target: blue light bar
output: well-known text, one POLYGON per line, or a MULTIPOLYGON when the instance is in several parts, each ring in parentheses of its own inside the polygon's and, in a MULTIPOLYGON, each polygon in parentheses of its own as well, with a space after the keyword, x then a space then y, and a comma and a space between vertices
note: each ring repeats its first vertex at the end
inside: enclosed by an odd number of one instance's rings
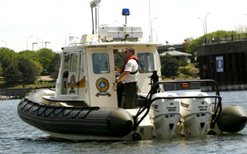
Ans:
POLYGON ((122 15, 125 16, 131 15, 130 14, 130 12, 128 8, 124 8, 122 11, 122 15))

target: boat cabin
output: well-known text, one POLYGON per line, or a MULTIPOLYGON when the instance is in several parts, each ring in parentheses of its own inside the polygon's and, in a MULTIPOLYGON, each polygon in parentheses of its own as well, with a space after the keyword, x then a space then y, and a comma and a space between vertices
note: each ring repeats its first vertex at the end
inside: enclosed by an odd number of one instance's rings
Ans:
POLYGON ((124 52, 127 47, 131 47, 135 48, 135 55, 139 61, 138 90, 138 94, 148 93, 150 89, 150 77, 153 73, 153 71, 157 71, 158 76, 161 76, 159 54, 158 56, 157 47, 159 44, 151 42, 145 42, 147 43, 140 42, 140 37, 142 37, 142 33, 140 32, 140 28, 110 27, 105 27, 100 30, 99 35, 84 35, 79 43, 72 44, 68 47, 64 47, 63 50, 61 64, 59 74, 56 85, 55 97, 51 98, 54 100, 61 101, 75 101, 82 102, 86 106, 113 107, 117 107, 117 92, 112 89, 112 85, 119 74, 115 69, 115 67, 121 68, 126 60, 124 56, 124 52), (136 28, 138 32, 134 32, 136 28), (129 34, 127 37, 126 33, 129 34))

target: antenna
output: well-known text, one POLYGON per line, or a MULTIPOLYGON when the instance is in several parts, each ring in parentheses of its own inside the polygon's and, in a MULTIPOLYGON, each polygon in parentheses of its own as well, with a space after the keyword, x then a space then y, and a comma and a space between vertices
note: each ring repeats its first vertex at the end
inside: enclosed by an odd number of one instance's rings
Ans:
POLYGON ((92 18, 92 34, 98 34, 99 20, 99 2, 100 4, 101 0, 89 0, 90 8, 91 6, 92 18), (93 12, 93 8, 95 8, 95 26, 94 23, 93 12))

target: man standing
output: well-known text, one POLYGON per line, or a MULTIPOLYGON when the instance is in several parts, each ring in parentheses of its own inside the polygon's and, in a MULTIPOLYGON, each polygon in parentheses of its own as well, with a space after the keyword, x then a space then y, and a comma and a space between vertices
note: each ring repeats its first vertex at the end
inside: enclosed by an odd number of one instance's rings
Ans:
MULTIPOLYGON (((138 60, 134 55, 135 51, 134 48, 126 48, 125 55, 125 57, 127 60, 121 70, 119 78, 117 79, 113 85, 113 89, 115 90, 117 86, 118 82, 122 82, 124 86, 125 102, 125 108, 133 108, 134 106, 137 90, 137 84, 138 76, 137 78, 138 70, 138 60)), ((120 94, 118 94, 118 98, 120 94)))

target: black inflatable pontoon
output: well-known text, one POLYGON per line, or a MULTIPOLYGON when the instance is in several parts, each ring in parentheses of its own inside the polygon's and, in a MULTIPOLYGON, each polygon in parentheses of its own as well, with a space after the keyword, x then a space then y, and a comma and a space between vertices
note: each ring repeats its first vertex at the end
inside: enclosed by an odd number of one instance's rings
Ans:
POLYGON ((102 109, 98 107, 68 107, 54 106, 36 103, 29 100, 25 98, 19 103, 18 108, 18 113, 21 119, 27 123, 33 126, 45 131, 58 133, 65 134, 82 134, 93 135, 110 136, 119 137, 124 136, 130 133, 134 125, 133 118, 130 113, 124 110, 119 108, 113 109, 102 109))

